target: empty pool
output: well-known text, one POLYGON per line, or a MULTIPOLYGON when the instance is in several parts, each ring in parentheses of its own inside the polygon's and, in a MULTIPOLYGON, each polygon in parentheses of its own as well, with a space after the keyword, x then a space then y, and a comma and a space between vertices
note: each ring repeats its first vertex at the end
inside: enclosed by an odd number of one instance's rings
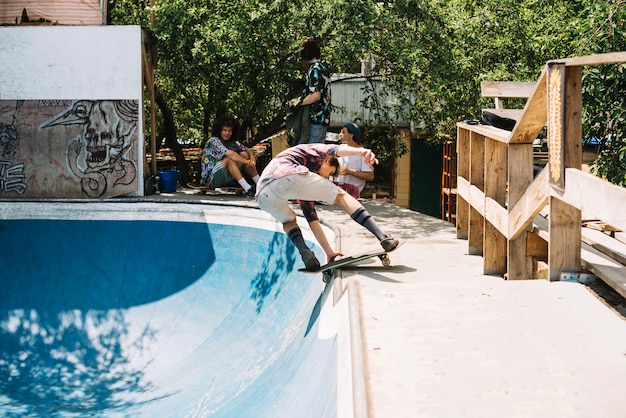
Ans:
MULTIPOLYGON (((329 417, 341 415, 342 379, 340 352, 344 352, 343 320, 328 298, 329 290, 317 275, 297 273, 303 262, 276 222, 257 209, 202 204, 129 202, 94 203, 76 202, 2 202, 0 212, 1 262, 0 325, 0 410, 8 417, 38 416, 55 417, 101 416, 124 417, 329 417)), ((312 242, 312 234, 307 230, 305 238, 312 242)))

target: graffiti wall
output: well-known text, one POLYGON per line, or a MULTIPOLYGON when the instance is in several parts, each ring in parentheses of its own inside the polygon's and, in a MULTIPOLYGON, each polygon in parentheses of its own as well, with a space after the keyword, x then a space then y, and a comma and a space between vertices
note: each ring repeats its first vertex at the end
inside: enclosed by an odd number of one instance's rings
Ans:
POLYGON ((17 100, 13 101, 0 101, 0 197, 46 197, 95 198, 116 196, 130 193, 138 189, 137 164, 139 143, 137 130, 138 118, 138 100, 17 100))
POLYGON ((141 31, 139 27, 13 27, 0 29, 0 60, 2 67, 0 74, 0 198, 105 198, 124 195, 143 195, 143 159, 144 137, 142 131, 142 105, 141 31))

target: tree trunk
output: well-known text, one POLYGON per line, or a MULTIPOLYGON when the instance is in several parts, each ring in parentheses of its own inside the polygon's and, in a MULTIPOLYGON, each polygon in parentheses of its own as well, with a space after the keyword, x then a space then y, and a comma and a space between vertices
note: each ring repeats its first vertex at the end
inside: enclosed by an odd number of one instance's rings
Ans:
POLYGON ((169 106, 157 87, 155 85, 155 98, 163 117, 164 123, 163 122, 166 146, 172 150, 176 159, 176 166, 179 172, 179 180, 180 184, 185 184, 189 183, 189 172, 187 163, 185 160, 181 145, 178 143, 173 113, 169 106))

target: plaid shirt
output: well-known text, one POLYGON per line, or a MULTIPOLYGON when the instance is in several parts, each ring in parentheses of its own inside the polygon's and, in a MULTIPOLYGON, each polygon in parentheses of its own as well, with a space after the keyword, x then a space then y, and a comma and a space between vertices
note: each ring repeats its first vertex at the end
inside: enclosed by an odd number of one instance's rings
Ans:
POLYGON ((237 141, 232 139, 224 143, 217 137, 212 137, 207 142, 202 152, 201 161, 201 169, 202 167, 201 175, 202 181, 212 187, 213 173, 213 169, 216 164, 223 159, 227 151, 230 150, 240 153, 249 149, 237 141))
POLYGON ((302 98, 316 91, 321 92, 321 98, 310 106, 310 116, 312 124, 327 126, 330 124, 330 115, 332 111, 331 102, 331 86, 330 77, 326 68, 321 61, 315 59, 311 64, 307 72, 305 84, 305 88, 302 93, 302 98))

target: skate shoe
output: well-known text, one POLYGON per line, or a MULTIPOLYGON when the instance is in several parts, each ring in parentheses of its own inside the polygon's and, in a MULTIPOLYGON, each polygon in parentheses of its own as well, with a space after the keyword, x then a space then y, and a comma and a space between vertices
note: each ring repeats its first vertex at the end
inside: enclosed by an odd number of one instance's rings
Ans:
POLYGON ((395 250, 399 244, 399 243, 398 239, 392 237, 388 237, 380 241, 381 245, 386 252, 389 252, 395 250))
POLYGON ((304 263, 307 270, 314 270, 320 267, 320 265, 319 261, 315 255, 311 250, 307 250, 301 253, 302 259, 304 263))

